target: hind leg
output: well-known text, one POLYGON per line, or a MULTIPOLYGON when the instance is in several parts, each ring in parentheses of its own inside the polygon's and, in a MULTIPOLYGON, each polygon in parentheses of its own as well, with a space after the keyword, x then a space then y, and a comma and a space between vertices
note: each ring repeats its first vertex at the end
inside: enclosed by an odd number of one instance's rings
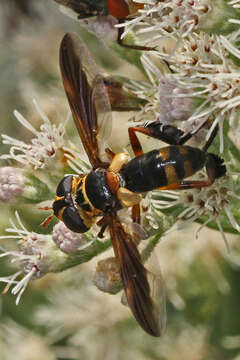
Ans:
POLYGON ((132 127, 128 128, 130 142, 135 155, 138 156, 143 154, 142 147, 138 138, 135 132, 139 132, 148 136, 161 140, 170 145, 182 145, 188 141, 192 136, 191 132, 184 135, 183 131, 174 126, 168 125, 164 125, 157 122, 153 122, 146 126, 140 127, 142 126, 132 127))
MULTIPOLYGON (((158 122, 153 122, 146 126, 140 127, 142 126, 132 127, 128 128, 130 142, 133 150, 136 156, 142 155, 143 153, 142 147, 136 134, 137 131, 148 136, 161 140, 170 145, 183 145, 196 133, 188 133, 184 135, 183 131, 174 126, 168 125, 164 125, 158 122)), ((203 147, 202 149, 205 153, 212 143, 218 131, 218 126, 216 126, 209 139, 203 147)), ((205 124, 204 124, 197 130, 199 131, 205 124)))
POLYGON ((155 189, 158 190, 184 190, 198 188, 206 187, 210 186, 213 182, 213 181, 209 179, 204 181, 197 180, 187 181, 183 181, 178 183, 172 184, 162 187, 155 189))
POLYGON ((219 128, 218 125, 214 128, 213 132, 212 132, 210 137, 205 144, 202 149, 205 153, 206 152, 212 143, 214 139, 215 138, 219 128))

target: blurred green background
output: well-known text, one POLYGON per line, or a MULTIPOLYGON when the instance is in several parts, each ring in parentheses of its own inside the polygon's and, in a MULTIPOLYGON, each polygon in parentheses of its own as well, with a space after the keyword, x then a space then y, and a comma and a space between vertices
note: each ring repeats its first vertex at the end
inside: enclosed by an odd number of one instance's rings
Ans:
MULTIPOLYGON (((160 338, 156 339, 149 336, 140 329, 129 310, 120 303, 120 295, 113 296, 102 293, 93 286, 92 278, 97 262, 100 258, 57 275, 49 275, 33 283, 25 292, 18 306, 15 305, 15 297, 10 293, 0 297, 0 360, 12 360, 85 359, 170 360, 180 359, 191 360, 240 360, 240 277, 239 236, 227 236, 233 249, 231 255, 227 255, 220 233, 204 229, 200 234, 198 241, 194 240, 194 233, 198 225, 192 225, 179 232, 172 233, 159 244, 157 253, 166 284, 167 298, 167 326, 165 334, 160 338)), ((85 38, 98 64, 107 71, 125 75, 129 73, 129 66, 124 64, 112 51, 103 48, 103 44, 80 27, 78 23, 60 12, 57 4, 50 0, 7 0, 1 2, 0 15, 0 65, 1 75, 0 86, 1 132, 28 142, 31 135, 19 125, 13 115, 13 110, 17 109, 37 128, 41 122, 33 106, 32 99, 36 99, 39 105, 54 122, 64 121, 68 110, 60 78, 58 66, 58 53, 60 41, 66 31, 75 31, 85 38)), ((18 209, 28 230, 36 231, 40 220, 27 205, 18 209)), ((0 219, 1 234, 3 234, 13 209, 4 207, 0 219)), ((1 259, 0 273, 3 277, 13 272, 8 260, 1 259)), ((9 151, 7 147, 0 144, 1 153, 9 151)), ((74 134, 74 128, 70 122, 68 132, 74 134)), ((13 239, 7 246, 14 247, 13 239)), ((109 256, 105 253, 101 258, 109 256)))

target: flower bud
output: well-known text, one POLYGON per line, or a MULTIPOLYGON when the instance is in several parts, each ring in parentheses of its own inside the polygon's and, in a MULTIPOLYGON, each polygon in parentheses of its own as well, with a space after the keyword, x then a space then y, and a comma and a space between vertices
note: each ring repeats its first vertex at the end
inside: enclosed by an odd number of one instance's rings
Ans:
POLYGON ((82 249, 86 245, 90 244, 87 241, 86 237, 84 234, 76 233, 68 229, 64 223, 60 222, 54 226, 52 236, 53 241, 54 241, 61 251, 66 252, 64 253, 70 254, 82 249))
POLYGON ((0 167, 0 200, 7 203, 16 201, 28 203, 38 203, 47 200, 53 196, 48 188, 48 186, 32 174, 22 169, 8 166, 10 167, 0 167))
POLYGON ((105 259, 98 262, 95 274, 94 275, 93 282, 98 289, 104 292, 106 292, 112 294, 116 294, 121 288, 121 280, 119 264, 117 259, 112 257, 105 259))
POLYGON ((3 202, 11 202, 13 201, 22 194, 24 190, 25 178, 21 169, 13 168, 15 167, 1 167, 0 170, 0 200, 3 202))

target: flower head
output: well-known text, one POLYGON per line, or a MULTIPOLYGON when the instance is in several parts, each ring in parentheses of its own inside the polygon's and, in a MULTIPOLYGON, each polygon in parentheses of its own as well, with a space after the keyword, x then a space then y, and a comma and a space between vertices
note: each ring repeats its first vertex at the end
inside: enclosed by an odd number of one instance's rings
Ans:
POLYGON ((236 140, 236 135, 240 129, 240 77, 238 66, 231 60, 230 54, 240 60, 240 52, 234 44, 231 36, 228 41, 228 38, 223 36, 209 35, 202 33, 192 33, 181 41, 178 45, 173 54, 169 55, 166 51, 159 51, 154 54, 154 58, 168 61, 169 66, 173 73, 166 73, 166 71, 155 65, 149 54, 142 55, 142 63, 149 78, 150 84, 132 82, 128 88, 136 94, 146 99, 147 103, 141 112, 136 116, 146 120, 152 116, 153 121, 158 120, 164 123, 169 123, 173 122, 178 126, 188 132, 195 133, 204 123, 208 129, 206 136, 206 140, 208 140, 216 126, 219 125, 220 141, 220 152, 223 152, 224 147, 223 124, 227 120, 236 140))
POLYGON ((187 120, 188 123, 197 122, 201 124, 207 121, 211 115, 214 119, 208 132, 207 139, 209 138, 214 128, 218 123, 220 131, 220 150, 222 153, 224 147, 223 134, 223 124, 226 119, 234 133, 239 131, 240 127, 240 75, 237 66, 228 58, 229 52, 223 44, 223 37, 211 36, 200 34, 195 34, 184 40, 181 46, 176 50, 174 63, 173 67, 176 71, 175 76, 182 85, 192 92, 191 97, 199 100, 200 104, 187 120))
POLYGON ((35 100, 33 102, 43 122, 43 123, 40 127, 40 131, 37 131, 19 112, 15 110, 14 114, 16 118, 20 123, 22 125, 34 135, 29 145, 21 141, 6 135, 2 135, 3 143, 11 146, 9 154, 0 155, 0 159, 10 160, 14 160, 24 165, 30 165, 35 168, 33 169, 42 168, 48 165, 55 157, 58 149, 62 148, 64 142, 64 138, 65 132, 64 127, 61 123, 58 127, 50 122, 46 115, 41 110, 37 104, 35 100))
MULTIPOLYGON (((240 199, 240 198, 234 191, 234 179, 228 175, 223 177, 216 180, 211 186, 198 189, 193 189, 181 192, 167 191, 165 193, 166 200, 161 200, 157 197, 152 200, 152 204, 153 208, 158 209, 168 208, 177 205, 183 205, 184 209, 178 216, 178 218, 181 222, 172 227, 170 231, 183 228, 189 223, 205 217, 207 218, 199 228, 196 234, 197 238, 201 229, 206 225, 212 221, 215 221, 225 243, 228 251, 231 251, 221 224, 221 214, 224 212, 232 226, 236 231, 240 232, 240 225, 237 223, 231 210, 231 205, 232 199, 240 199)), ((204 178, 204 174, 200 173, 200 177, 204 178)))
MULTIPOLYGON (((143 9, 139 9, 135 16, 129 20, 128 19, 122 24, 117 25, 117 27, 124 26, 125 30, 121 37, 123 37, 130 31, 134 31, 138 35, 145 35, 145 43, 152 42, 156 42, 163 39, 170 38, 177 40, 187 37, 190 33, 201 30, 213 33, 227 33, 233 31, 233 24, 239 24, 239 15, 235 9, 237 4, 233 2, 227 5, 225 1, 217 1, 197 0, 193 1, 183 0, 176 1, 172 0, 163 1, 149 0, 144 0, 144 5, 143 9), (226 18, 233 18, 231 22, 227 22, 226 18), (220 22, 222 26, 220 30, 219 28, 220 22)), ((237 30, 237 25, 234 26, 237 30)))
POLYGON ((135 30, 137 35, 149 33, 152 34, 147 37, 146 43, 149 39, 152 41, 156 41, 163 37, 169 36, 175 38, 178 36, 185 37, 192 31, 197 29, 203 20, 211 10, 208 0, 200 1, 189 1, 185 0, 175 1, 170 0, 164 1, 144 0, 144 9, 139 9, 134 18, 135 19, 126 20, 123 25, 126 27, 123 37, 131 30, 135 30), (140 27, 140 30, 136 27, 140 27))
POLYGON ((7 283, 7 285, 4 292, 8 291, 9 287, 13 286, 12 293, 17 296, 16 300, 16 304, 18 304, 22 295, 26 288, 30 280, 39 278, 52 271, 56 270, 58 263, 56 253, 56 247, 50 235, 43 235, 28 231, 21 221, 17 212, 15 213, 18 225, 18 228, 10 218, 11 228, 5 230, 12 235, 1 236, 0 239, 18 239, 19 250, 13 251, 9 251, 1 247, 2 254, 0 254, 0 257, 10 256, 12 259, 11 263, 16 263, 20 270, 9 276, 0 278, 0 281, 7 283), (21 280, 16 280, 19 276, 23 276, 21 280))

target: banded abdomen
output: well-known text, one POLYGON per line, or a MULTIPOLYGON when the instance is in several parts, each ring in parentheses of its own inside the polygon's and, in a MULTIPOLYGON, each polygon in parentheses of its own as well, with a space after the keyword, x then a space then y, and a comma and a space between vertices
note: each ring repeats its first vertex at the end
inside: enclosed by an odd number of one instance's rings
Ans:
POLYGON ((144 192, 153 190, 157 188, 166 186, 171 184, 178 183, 185 178, 191 176, 205 165, 207 158, 207 153, 199 149, 188 146, 168 146, 158 150, 154 150, 133 159, 123 167, 121 171, 120 170, 121 175, 126 182, 125 187, 134 192, 144 192))

